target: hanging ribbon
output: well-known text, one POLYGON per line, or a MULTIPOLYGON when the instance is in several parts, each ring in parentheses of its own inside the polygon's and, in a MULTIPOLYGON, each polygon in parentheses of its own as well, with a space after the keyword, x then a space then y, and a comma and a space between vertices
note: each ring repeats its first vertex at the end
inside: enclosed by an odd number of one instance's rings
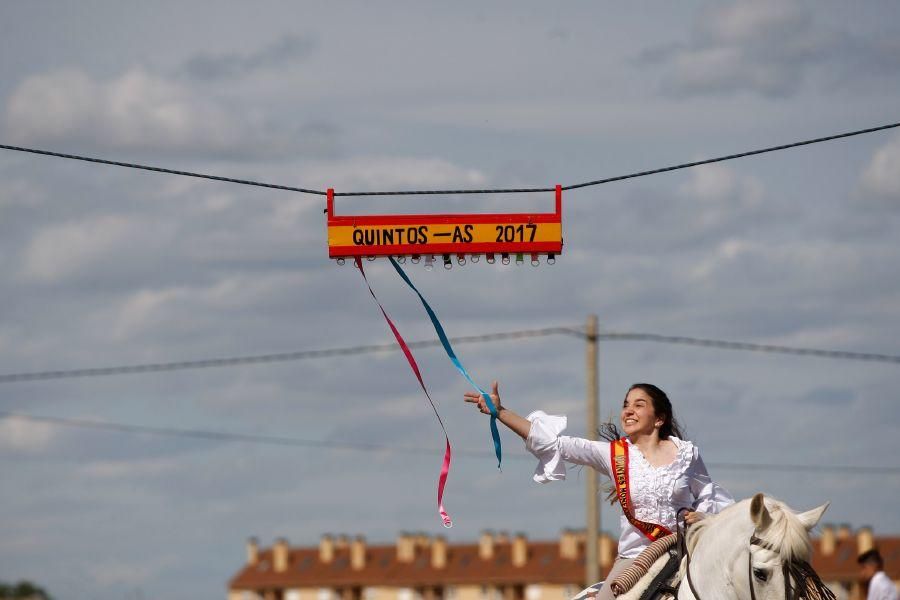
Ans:
MULTIPOLYGON (((499 469, 502 461, 501 443, 496 421, 498 416, 496 408, 487 392, 477 385, 457 357, 436 314, 425 299, 393 257, 389 256, 389 260, 402 279, 416 293, 430 318, 439 339, 450 359, 458 370, 469 382, 472 386, 480 392, 490 412, 490 427, 499 469)), ((360 264, 358 258, 356 264, 360 264)))
POLYGON ((366 284, 389 326, 397 342, 407 359, 411 368, 419 382, 439 422, 445 436, 445 452, 439 478, 437 497, 439 515, 442 520, 444 527, 448 528, 452 527, 452 522, 443 505, 443 494, 450 468, 452 452, 447 432, 441 417, 425 385, 417 364, 408 346, 381 304, 368 281, 364 271, 360 257, 355 257, 355 263, 363 277, 366 284))

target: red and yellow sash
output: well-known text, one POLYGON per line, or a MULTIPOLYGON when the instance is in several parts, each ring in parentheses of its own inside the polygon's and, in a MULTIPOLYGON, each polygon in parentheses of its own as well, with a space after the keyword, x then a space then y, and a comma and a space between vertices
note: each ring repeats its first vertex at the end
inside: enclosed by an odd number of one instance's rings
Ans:
POLYGON ((628 521, 652 541, 656 540, 672 533, 672 532, 663 526, 638 520, 634 515, 630 497, 628 468, 629 464, 629 456, 628 443, 624 437, 610 443, 610 458, 613 471, 612 476, 616 491, 616 496, 628 521))

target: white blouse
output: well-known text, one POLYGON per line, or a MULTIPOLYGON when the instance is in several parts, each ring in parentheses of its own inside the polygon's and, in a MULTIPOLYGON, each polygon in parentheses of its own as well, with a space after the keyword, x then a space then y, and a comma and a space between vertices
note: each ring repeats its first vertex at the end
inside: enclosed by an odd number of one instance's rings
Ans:
MULTIPOLYGON (((696 446, 690 442, 669 436, 679 451, 673 463, 654 468, 629 440, 629 477, 631 484, 630 495, 636 519, 662 525, 670 530, 675 531, 676 511, 683 506, 703 513, 716 513, 734 502, 732 496, 723 488, 711 480, 696 446)), ((548 415, 541 411, 536 411, 525 417, 532 423, 530 433, 525 441, 526 449, 538 458, 539 462, 534 475, 534 481, 541 483, 565 479, 566 473, 564 462, 590 466, 607 477, 611 477, 610 443, 560 435, 566 429, 567 421, 565 416, 548 415)), ((618 548, 619 557, 635 558, 651 541, 621 514, 620 519, 621 533, 618 548)))
POLYGON ((884 571, 878 571, 870 580, 868 589, 867 600, 897 600, 898 597, 897 588, 894 583, 884 571))

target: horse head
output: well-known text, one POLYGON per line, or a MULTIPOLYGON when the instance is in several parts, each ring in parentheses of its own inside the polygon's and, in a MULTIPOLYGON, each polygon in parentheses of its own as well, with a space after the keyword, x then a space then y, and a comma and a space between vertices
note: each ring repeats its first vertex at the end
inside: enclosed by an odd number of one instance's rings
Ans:
POLYGON ((834 598, 809 566, 811 547, 809 532, 818 523, 829 503, 799 514, 778 500, 758 493, 751 499, 742 501, 692 527, 688 540, 692 586, 682 585, 678 598, 701 600, 721 599, 750 600, 766 600, 804 598, 834 598))

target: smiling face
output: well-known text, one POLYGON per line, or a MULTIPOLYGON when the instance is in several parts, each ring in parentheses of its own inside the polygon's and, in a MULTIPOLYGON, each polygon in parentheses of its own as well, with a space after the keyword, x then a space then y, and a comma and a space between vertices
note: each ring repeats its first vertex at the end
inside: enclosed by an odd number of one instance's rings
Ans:
POLYGON ((661 416, 657 416, 651 397, 643 389, 635 388, 628 392, 624 401, 620 417, 623 431, 627 436, 640 435, 650 435, 661 427, 664 421, 661 416))

